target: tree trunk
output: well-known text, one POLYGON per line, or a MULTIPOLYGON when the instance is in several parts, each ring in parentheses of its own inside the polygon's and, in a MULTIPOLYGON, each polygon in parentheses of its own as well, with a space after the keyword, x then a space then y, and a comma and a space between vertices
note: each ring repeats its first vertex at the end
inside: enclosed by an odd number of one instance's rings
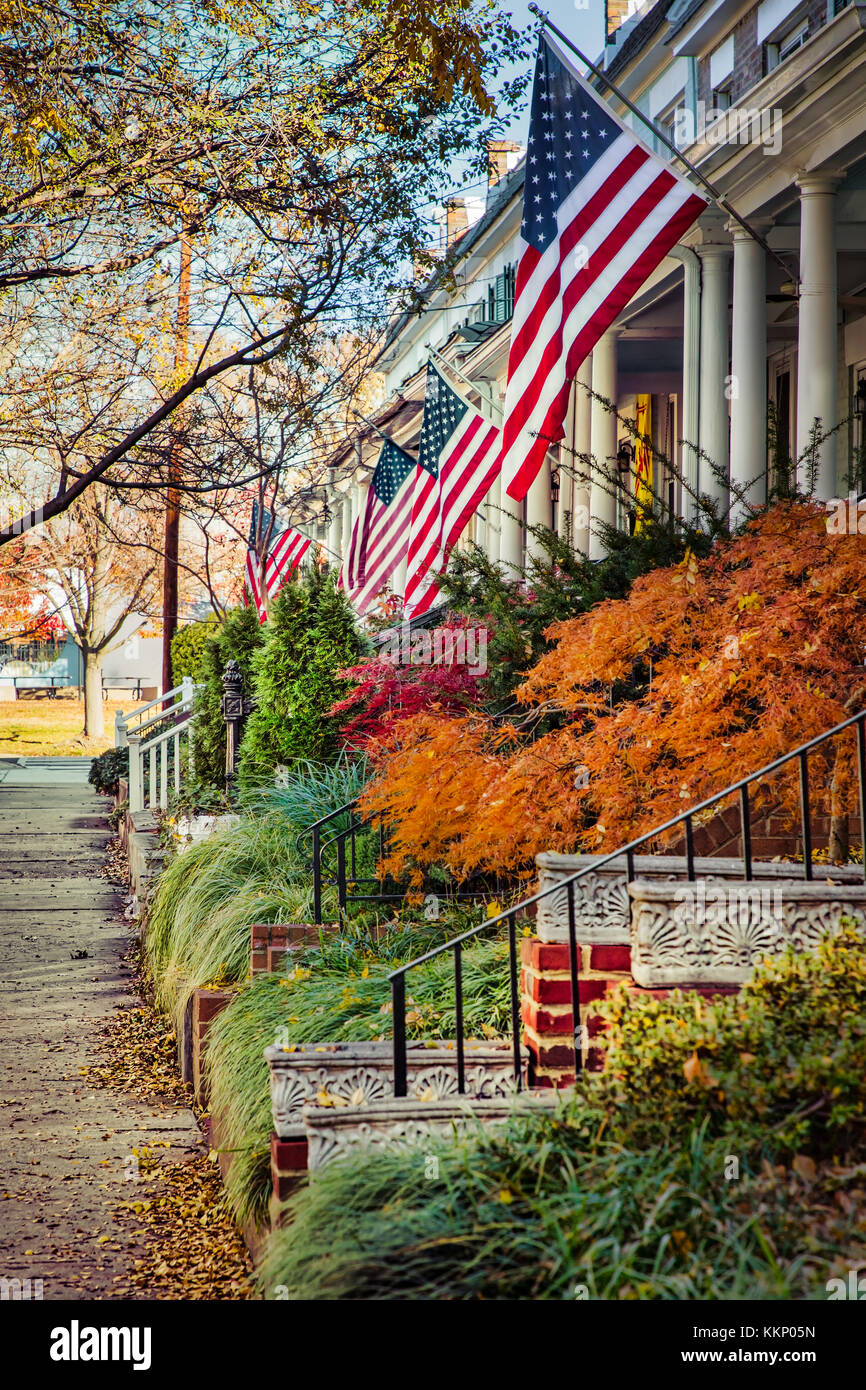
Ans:
POLYGON ((84 692, 85 712, 84 735, 89 738, 104 737, 105 728, 104 707, 102 696, 102 654, 84 651, 82 655, 84 667, 84 692))

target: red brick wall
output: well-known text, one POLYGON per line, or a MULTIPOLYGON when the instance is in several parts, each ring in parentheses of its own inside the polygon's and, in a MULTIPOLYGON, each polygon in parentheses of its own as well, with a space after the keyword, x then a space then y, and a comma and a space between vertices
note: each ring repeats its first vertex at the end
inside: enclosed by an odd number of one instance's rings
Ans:
MULTIPOLYGON (((739 21, 734 30, 734 68, 731 92, 732 104, 736 105, 764 75, 764 46, 757 43, 757 6, 739 21)), ((809 21, 809 37, 825 25, 827 16, 826 0, 809 0, 805 16, 809 21)))
MULTIPOLYGON (((572 1084, 575 1076, 574 1055, 574 1027, 568 945, 560 943, 544 943, 535 938, 524 938, 521 944, 521 978, 522 1016, 525 1042, 530 1052, 529 1084, 534 1087, 559 1087, 572 1084)), ((618 985, 630 981, 630 948, 626 946, 579 947, 579 999, 586 1046, 583 1051, 583 1064, 589 1070, 599 1070, 602 1063, 602 1051, 591 1043, 603 1029, 601 1019, 588 1007, 618 985)))
POLYGON ((250 972, 251 976, 280 969, 287 954, 301 949, 305 946, 318 946, 321 933, 332 934, 337 928, 333 925, 320 927, 312 924, 284 923, 251 925, 251 957, 250 972))
POLYGON ((739 98, 751 89, 763 77, 763 52, 757 41, 757 7, 743 17, 734 28, 734 65, 731 88, 731 105, 738 104, 739 98))
MULTIPOLYGON (((521 988, 524 1040, 530 1052, 529 1085, 533 1088, 561 1088, 573 1084, 575 1077, 573 1013, 568 944, 544 943, 536 938, 524 938, 521 944, 521 988)), ((582 1058, 584 1069, 590 1072, 602 1070, 605 1049, 599 1043, 606 1024, 591 1006, 622 984, 637 995, 665 998, 671 991, 667 989, 644 990, 631 979, 629 946, 579 946, 579 994, 583 1043, 582 1058)), ((737 992, 737 986, 695 986, 689 991, 709 997, 737 992)))
MULTIPOLYGON (((794 858, 803 852, 802 837, 797 823, 777 810, 751 817, 751 850, 754 859, 769 860, 780 858, 794 858)), ((742 853, 739 808, 732 806, 720 812, 704 825, 694 827, 694 844, 696 856, 717 857, 740 857, 742 853)), ((830 824, 828 816, 812 816, 812 850, 826 849, 829 842, 830 824)), ((861 841, 859 817, 848 817, 850 840, 855 844, 861 841)), ((665 853, 685 855, 685 836, 665 847, 665 853)))
POLYGON ((213 1020, 228 1004, 233 997, 234 991, 230 990, 198 988, 194 991, 192 1005, 193 1063, 193 1083, 196 1099, 203 1105, 207 1105, 207 1097, 204 1073, 204 1059, 208 1029, 213 1020))

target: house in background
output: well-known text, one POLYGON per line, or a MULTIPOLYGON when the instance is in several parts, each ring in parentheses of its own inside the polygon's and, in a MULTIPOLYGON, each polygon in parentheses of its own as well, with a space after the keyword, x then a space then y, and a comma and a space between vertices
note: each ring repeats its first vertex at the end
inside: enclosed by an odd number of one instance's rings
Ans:
MULTIPOLYGON (((843 0, 655 0, 627 13, 597 62, 636 108, 657 124, 763 239, 769 252, 725 213, 712 205, 646 281, 583 365, 573 386, 563 445, 554 447, 523 504, 512 503, 495 484, 465 532, 494 558, 520 568, 533 542, 519 522, 552 525, 593 556, 602 552, 596 521, 628 526, 635 467, 629 434, 580 384, 615 402, 621 416, 634 417, 637 397, 649 398, 649 428, 655 449, 673 462, 653 469, 655 504, 683 517, 694 513, 694 495, 706 494, 737 523, 749 502, 764 501, 781 461, 804 454, 817 419, 826 437, 817 451, 816 493, 823 499, 866 488, 866 5, 843 0), (583 454, 621 471, 622 489, 618 503, 601 477, 570 466, 583 454), (768 440, 768 411, 775 422, 775 446, 768 440)), ((466 395, 493 421, 501 420, 520 233, 525 167, 513 145, 491 145, 489 182, 483 210, 455 197, 445 211, 445 239, 455 258, 452 289, 435 272, 422 288, 423 313, 405 314, 392 325, 376 368, 385 374, 384 400, 375 424, 411 452, 418 446, 429 347, 454 364, 466 395)), ((319 538, 344 555, 381 442, 375 431, 363 429, 333 455, 329 514, 318 526, 319 538)), ((663 155, 666 145, 597 78, 592 82, 622 119, 663 155)), ((399 594, 404 576, 398 570, 392 582, 399 594)))

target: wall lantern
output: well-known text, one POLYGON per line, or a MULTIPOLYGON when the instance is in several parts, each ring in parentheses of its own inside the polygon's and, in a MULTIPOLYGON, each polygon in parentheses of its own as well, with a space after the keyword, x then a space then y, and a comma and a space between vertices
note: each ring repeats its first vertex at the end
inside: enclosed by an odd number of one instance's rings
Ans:
POLYGON ((616 458, 620 476, 621 485, 628 486, 628 481, 632 466, 633 456, 633 448, 630 440, 623 440, 619 442, 616 458))

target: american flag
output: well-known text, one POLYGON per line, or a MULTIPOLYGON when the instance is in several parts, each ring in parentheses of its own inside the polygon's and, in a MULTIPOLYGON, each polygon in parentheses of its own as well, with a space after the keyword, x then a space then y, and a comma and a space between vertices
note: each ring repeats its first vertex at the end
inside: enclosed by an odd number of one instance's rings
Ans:
POLYGON ((249 589, 261 623, 267 620, 266 602, 261 585, 262 568, 259 558, 259 549, 263 540, 267 539, 268 549, 263 568, 267 596, 272 599, 288 580, 311 544, 311 540, 290 527, 284 526, 266 509, 262 508, 260 526, 258 502, 253 503, 246 561, 246 576, 249 589))
POLYGON ((525 175, 522 238, 511 333, 503 431, 503 480, 509 496, 521 501, 539 471, 550 443, 562 438, 571 381, 594 346, 641 285, 706 206, 708 202, 616 118, 580 76, 550 37, 541 35, 534 81, 525 175))
POLYGON ((408 551, 404 612, 409 618, 428 611, 439 591, 434 577, 445 570, 451 549, 500 470, 501 433, 455 391, 433 365, 428 363, 426 393, 408 551))
POLYGON ((390 440, 385 439, 368 489, 364 511, 355 521, 349 552, 341 572, 340 582, 359 614, 364 613, 407 554, 414 482, 417 467, 416 460, 390 440))

